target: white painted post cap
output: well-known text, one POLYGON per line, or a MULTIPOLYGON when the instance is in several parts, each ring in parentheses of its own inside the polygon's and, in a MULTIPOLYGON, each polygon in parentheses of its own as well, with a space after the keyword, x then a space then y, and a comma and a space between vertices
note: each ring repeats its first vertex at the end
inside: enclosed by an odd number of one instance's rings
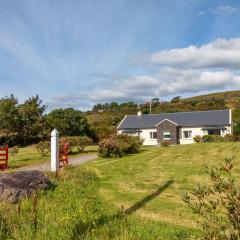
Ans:
POLYGON ((53 129, 53 131, 51 133, 51 137, 58 137, 59 136, 59 132, 55 129, 53 129))

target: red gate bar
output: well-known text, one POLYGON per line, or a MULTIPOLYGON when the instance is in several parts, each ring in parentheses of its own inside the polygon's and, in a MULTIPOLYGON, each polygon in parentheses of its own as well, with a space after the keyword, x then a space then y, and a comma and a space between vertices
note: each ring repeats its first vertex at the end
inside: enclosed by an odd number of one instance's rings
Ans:
POLYGON ((0 170, 6 170, 8 167, 8 157, 9 159, 8 150, 8 146, 7 144, 5 148, 0 148, 0 170))
POLYGON ((69 145, 68 143, 64 143, 60 148, 59 155, 59 159, 60 167, 62 167, 68 165, 68 159, 69 149, 69 145))

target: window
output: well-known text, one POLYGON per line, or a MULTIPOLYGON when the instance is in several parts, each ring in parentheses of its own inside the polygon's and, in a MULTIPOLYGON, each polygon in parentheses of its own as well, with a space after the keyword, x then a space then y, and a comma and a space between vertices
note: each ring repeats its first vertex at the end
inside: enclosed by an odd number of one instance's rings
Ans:
POLYGON ((150 132, 150 139, 157 139, 157 132, 150 132))
POLYGON ((166 139, 171 139, 171 135, 170 132, 166 132, 168 131, 164 132, 163 133, 163 138, 166 139))
POLYGON ((208 135, 221 135, 221 133, 220 129, 208 129, 208 135))
POLYGON ((183 131, 183 138, 192 138, 192 131, 183 131))

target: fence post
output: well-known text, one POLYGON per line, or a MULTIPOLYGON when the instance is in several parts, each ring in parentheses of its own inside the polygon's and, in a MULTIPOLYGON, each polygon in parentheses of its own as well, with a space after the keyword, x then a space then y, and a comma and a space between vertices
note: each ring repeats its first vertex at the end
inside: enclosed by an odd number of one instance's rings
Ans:
POLYGON ((51 133, 51 171, 53 172, 57 172, 59 169, 59 134, 57 130, 55 128, 51 133))

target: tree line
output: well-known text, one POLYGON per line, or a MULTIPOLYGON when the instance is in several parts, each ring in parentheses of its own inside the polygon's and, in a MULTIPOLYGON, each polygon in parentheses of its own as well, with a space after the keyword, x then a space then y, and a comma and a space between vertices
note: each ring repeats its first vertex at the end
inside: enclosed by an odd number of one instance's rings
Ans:
POLYGON ((56 109, 47 114, 46 111, 47 106, 43 104, 43 102, 38 95, 29 98, 20 104, 17 98, 13 95, 11 95, 0 99, 0 144, 19 145, 23 146, 26 145, 36 143, 42 140, 48 140, 50 136, 50 133, 53 128, 57 128, 61 136, 73 136, 90 135, 94 137, 90 130, 85 114, 78 110, 72 108, 64 109, 56 109))
MULTIPOLYGON (((149 102, 138 104, 134 102, 129 102, 121 103, 113 102, 101 104, 101 103, 94 105, 91 111, 83 112, 72 108, 64 109, 58 108, 46 114, 47 107, 39 97, 38 95, 29 98, 20 104, 15 96, 11 95, 0 99, 0 145, 7 143, 11 145, 26 145, 35 143, 43 140, 49 140, 50 133, 53 128, 57 128, 61 136, 79 136, 86 135, 92 138, 95 143, 116 133, 116 127, 125 115, 136 114, 140 109, 144 114, 148 114, 150 109, 149 102)), ((152 113, 174 112, 206 110, 226 109, 229 105, 229 100, 233 110, 234 134, 240 137, 240 91, 239 98, 228 94, 223 96, 215 97, 205 97, 204 99, 197 97, 190 99, 183 99, 179 96, 174 97, 171 101, 161 101, 157 98, 152 100, 152 113)))

